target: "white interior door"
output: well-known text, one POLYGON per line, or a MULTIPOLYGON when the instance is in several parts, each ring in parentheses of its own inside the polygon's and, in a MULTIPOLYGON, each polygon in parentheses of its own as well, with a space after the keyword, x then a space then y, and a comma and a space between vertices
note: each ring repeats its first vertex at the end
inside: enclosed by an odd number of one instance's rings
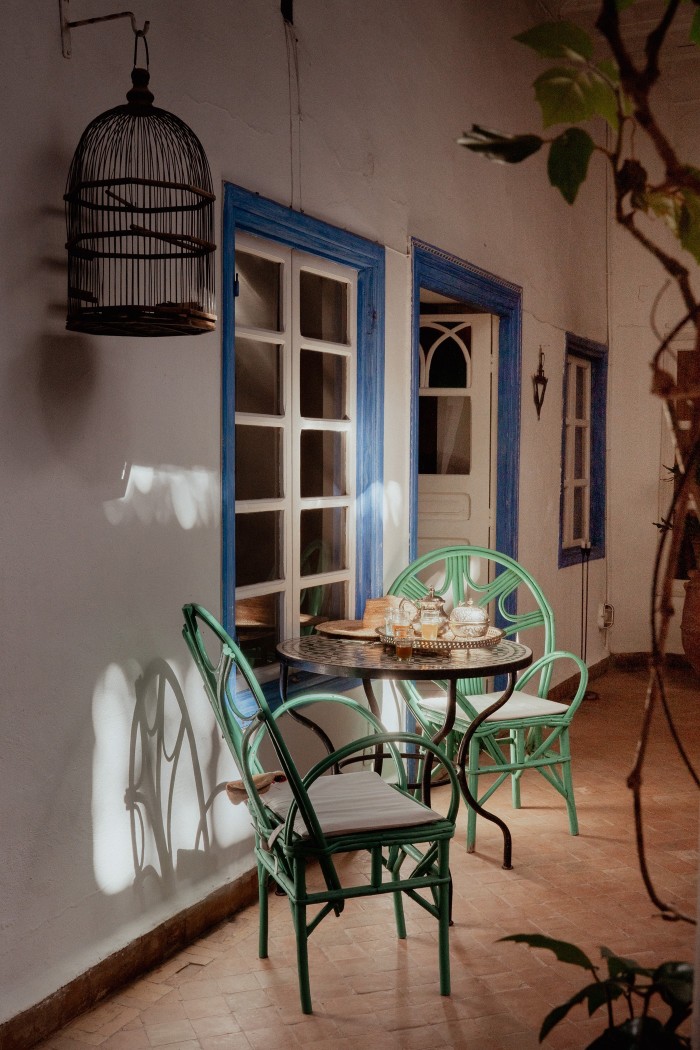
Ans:
POLYGON ((489 314, 431 313, 420 315, 419 458, 417 551, 419 556, 437 547, 454 544, 490 545, 494 527, 492 480, 494 476, 498 318, 489 314))

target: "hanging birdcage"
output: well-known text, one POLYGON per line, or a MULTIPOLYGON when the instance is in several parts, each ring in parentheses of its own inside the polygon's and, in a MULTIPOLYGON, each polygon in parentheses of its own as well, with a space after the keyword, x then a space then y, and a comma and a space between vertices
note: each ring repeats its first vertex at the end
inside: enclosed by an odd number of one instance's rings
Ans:
POLYGON ((136 49, 131 89, 127 94, 127 103, 101 114, 88 125, 73 156, 65 194, 68 262, 68 329, 102 335, 145 336, 195 335, 215 329, 213 214, 214 197, 208 161, 199 140, 184 122, 167 111, 154 107, 147 69, 136 68, 136 49))

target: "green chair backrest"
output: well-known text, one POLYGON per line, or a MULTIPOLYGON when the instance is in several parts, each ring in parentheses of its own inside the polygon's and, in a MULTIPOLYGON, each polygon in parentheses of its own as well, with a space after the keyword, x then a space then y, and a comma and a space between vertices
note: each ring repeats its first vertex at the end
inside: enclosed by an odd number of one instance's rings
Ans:
MULTIPOLYGON (((190 603, 183 606, 184 622, 182 633, 202 678, 206 692, 221 730, 232 752, 240 771, 242 772, 243 736, 245 729, 251 722, 251 714, 242 709, 236 700, 236 676, 224 672, 230 670, 230 660, 225 649, 233 647, 238 653, 238 664, 259 708, 258 693, 263 704, 267 704, 254 674, 243 654, 216 618, 202 606, 190 603), (213 639, 217 650, 215 656, 210 653, 201 626, 206 626, 209 640, 213 639)), ((256 757, 254 761, 255 772, 263 772, 256 757)))
MULTIPOLYGON (((426 595, 432 586, 450 608, 469 598, 477 605, 489 608, 492 625, 500 627, 508 638, 517 637, 526 644, 530 644, 527 637, 520 637, 523 632, 539 627, 544 630, 540 642, 543 656, 555 651, 555 637, 553 612, 541 589, 532 576, 510 556, 479 546, 456 545, 436 549, 418 558, 403 570, 389 588, 388 593, 417 601, 426 595)), ((460 680, 460 691, 473 696, 485 690, 482 679, 460 680)), ((538 694, 546 697, 552 671, 551 663, 543 667, 538 694)))
MULTIPOLYGON (((254 820, 260 830, 269 830, 269 815, 261 800, 252 778, 254 774, 264 771, 257 756, 260 744, 266 731, 294 796, 300 814, 311 838, 324 849, 325 840, 302 780, 256 677, 244 654, 213 615, 202 606, 191 603, 183 606, 184 622, 182 633, 203 679, 206 692, 221 730, 233 754, 247 791, 254 820), (252 717, 240 709, 235 700, 236 671, 240 673, 258 709, 252 717), (201 623, 208 627, 221 646, 216 663, 207 649, 201 630, 201 623)), ((331 885, 339 884, 332 866, 323 871, 331 885)))

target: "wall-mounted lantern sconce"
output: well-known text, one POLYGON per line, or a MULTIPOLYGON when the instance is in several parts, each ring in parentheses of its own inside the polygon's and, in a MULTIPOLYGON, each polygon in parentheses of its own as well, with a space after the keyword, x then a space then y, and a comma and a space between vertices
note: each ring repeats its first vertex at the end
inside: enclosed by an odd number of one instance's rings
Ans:
POLYGON ((540 345, 539 356, 539 362, 537 372, 532 376, 533 384, 534 401, 537 413, 537 418, 539 421, 548 380, 544 372, 544 353, 540 345))
POLYGON ((64 14, 69 0, 60 0, 63 55, 70 57, 70 29, 101 21, 130 17, 134 38, 134 61, 126 103, 97 116, 83 132, 71 164, 65 191, 68 264, 68 329, 97 335, 142 336, 195 335, 214 330, 216 324, 213 256, 214 196, 208 161, 202 146, 192 130, 176 116, 153 105, 154 97, 149 88, 148 22, 138 30, 132 11, 69 23, 64 14), (145 52, 145 68, 136 67, 139 40, 145 52))

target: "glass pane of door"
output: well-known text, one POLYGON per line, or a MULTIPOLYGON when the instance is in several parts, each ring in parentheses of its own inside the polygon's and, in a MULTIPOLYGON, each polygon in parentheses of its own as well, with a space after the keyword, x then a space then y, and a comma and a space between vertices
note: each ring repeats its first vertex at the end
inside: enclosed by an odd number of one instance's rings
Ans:
POLYGON ((278 416, 282 414, 282 379, 281 346, 241 337, 235 339, 235 408, 237 412, 278 416))
POLYGON ((302 417, 320 419, 342 419, 346 417, 346 384, 347 360, 339 355, 315 350, 302 349, 300 355, 300 410, 302 417))
POLYGON ((282 469, 282 432, 280 428, 237 424, 235 428, 235 467, 236 471, 235 484, 236 501, 242 500, 280 498, 283 494, 282 469))
POLYGON ((281 331, 281 263, 239 250, 235 253, 235 263, 238 280, 238 295, 235 301, 235 324, 276 331, 281 331))
POLYGON ((238 642, 246 657, 254 668, 274 664, 277 659, 275 647, 280 638, 280 627, 281 617, 280 612, 281 594, 277 592, 237 600, 235 604, 235 619, 238 642))
POLYGON ((435 475, 466 475, 470 473, 472 440, 471 431, 471 399, 466 396, 432 396, 421 394, 419 401, 419 473, 435 475))
POLYGON ((301 461, 300 466, 300 486, 301 496, 305 498, 346 495, 345 448, 345 434, 331 431, 308 430, 301 433, 300 440, 301 461))
POLYGON ((301 522, 300 533, 300 572, 302 577, 318 573, 341 570, 347 568, 346 553, 346 508, 342 507, 302 510, 300 517, 301 522))
POLYGON ((348 344, 348 286, 343 282, 301 269, 300 275, 300 332, 303 337, 343 344, 348 344))
POLYGON ((235 517, 235 544, 237 575, 237 588, 282 578, 283 571, 281 558, 282 542, 282 511, 263 511, 252 513, 238 513, 235 517))
POLYGON ((347 604, 346 600, 347 586, 343 581, 330 584, 314 585, 301 589, 300 596, 299 630, 301 635, 312 633, 315 624, 324 620, 334 620, 346 618, 347 604))

